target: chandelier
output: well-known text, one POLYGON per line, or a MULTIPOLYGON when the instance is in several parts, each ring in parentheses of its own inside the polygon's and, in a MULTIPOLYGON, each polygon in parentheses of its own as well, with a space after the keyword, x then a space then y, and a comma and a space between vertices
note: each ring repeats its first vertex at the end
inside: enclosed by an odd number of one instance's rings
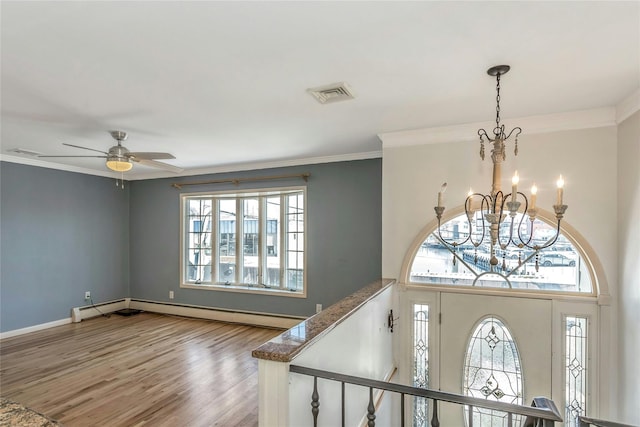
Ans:
POLYGON ((478 262, 477 251, 479 246, 489 243, 490 248, 489 273, 499 273, 499 262, 496 256, 496 251, 501 248, 503 255, 502 271, 506 269, 504 254, 507 249, 520 249, 527 248, 533 252, 526 259, 522 259, 520 250, 518 254, 518 266, 535 256, 535 269, 539 269, 538 252, 553 245, 560 235, 560 224, 567 207, 563 202, 563 191, 564 181, 561 174, 557 182, 557 200, 553 207, 557 223, 554 235, 542 241, 534 238, 534 224, 538 211, 536 206, 537 188, 534 182, 531 191, 531 199, 518 190, 519 177, 516 170, 512 179, 511 193, 507 194, 501 190, 502 163, 506 160, 505 146, 508 139, 514 136, 514 156, 518 155, 518 136, 523 132, 519 126, 506 133, 504 124, 500 124, 500 78, 510 70, 509 65, 498 65, 487 70, 487 74, 496 78, 496 122, 491 136, 485 129, 479 129, 481 160, 485 159, 485 143, 492 144, 491 157, 493 165, 492 185, 490 194, 475 193, 470 189, 464 204, 468 228, 468 236, 458 240, 442 237, 441 220, 445 208, 441 200, 448 184, 444 183, 439 191, 435 211, 438 222, 436 238, 454 254, 453 261, 455 266, 457 256, 456 249, 462 245, 472 245, 475 251, 474 263, 478 262))

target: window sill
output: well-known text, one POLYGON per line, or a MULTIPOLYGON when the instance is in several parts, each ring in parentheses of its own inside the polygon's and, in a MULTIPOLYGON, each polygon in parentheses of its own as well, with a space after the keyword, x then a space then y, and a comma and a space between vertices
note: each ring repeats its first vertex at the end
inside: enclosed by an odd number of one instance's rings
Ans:
POLYGON ((210 284, 202 284, 182 283, 179 288, 226 292, 245 293, 267 295, 298 298, 306 298, 306 291, 299 292, 273 288, 268 288, 255 285, 238 285, 210 284))

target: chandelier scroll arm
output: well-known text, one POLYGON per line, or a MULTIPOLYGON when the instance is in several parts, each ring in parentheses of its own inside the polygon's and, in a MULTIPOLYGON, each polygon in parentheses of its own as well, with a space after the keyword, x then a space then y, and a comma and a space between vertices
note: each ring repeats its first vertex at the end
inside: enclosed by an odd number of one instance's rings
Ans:
MULTIPOLYGON (((512 196, 511 194, 505 196, 503 192, 499 191, 496 195, 496 201, 497 203, 498 195, 500 195, 501 199, 499 214, 498 219, 498 225, 496 238, 496 242, 502 249, 502 245, 500 237, 501 231, 500 233, 501 228, 500 226, 504 221, 504 215, 505 217, 504 209, 507 199, 511 200, 512 196)), ((510 228, 510 232, 509 239, 506 244, 507 246, 511 240, 513 220, 510 228)), ((498 213, 496 207, 494 207, 494 213, 498 213)))
MULTIPOLYGON (((453 250, 449 245, 448 245, 446 241, 442 240, 439 236, 434 233, 431 234, 443 245, 443 247, 447 250, 469 270, 472 274, 476 276, 476 280, 479 275, 473 268, 470 264, 465 261, 464 258, 459 256, 455 251, 455 246, 453 250)), ((474 283, 475 285, 475 281, 474 279, 474 283)))
MULTIPOLYGON (((518 247, 522 247, 520 243, 516 242, 515 238, 519 239, 521 243, 525 241, 521 236, 521 230, 524 218, 522 214, 519 222, 518 220, 516 234, 513 229, 514 228, 516 215, 521 205, 520 201, 516 203, 516 198, 513 194, 509 194, 510 203, 507 203, 510 209, 511 222, 510 226, 509 237, 508 241, 506 243, 498 242, 503 250, 506 249, 502 246, 508 246, 512 244, 518 247), (510 205, 511 202, 514 205, 510 205)), ((521 196, 521 200, 524 200, 524 211, 527 212, 528 208, 528 200, 525 194, 521 192, 516 193, 521 196)), ((532 235, 532 231, 528 239, 531 240, 532 235)))
POLYGON ((545 243, 541 246, 540 245, 540 249, 544 249, 553 245, 558 239, 560 234, 561 224, 561 219, 558 219, 557 222, 556 232, 553 238, 552 238, 545 243))
POLYGON ((498 213, 498 209, 499 207, 500 219, 504 213, 504 206, 506 199, 504 192, 500 190, 496 192, 493 200, 493 204, 492 209, 493 209, 493 213, 498 213), (500 201, 500 203, 497 202, 500 201))
MULTIPOLYGON (((466 198, 469 203, 469 211, 467 208, 467 202, 465 202, 465 214, 466 214, 469 226, 469 230, 473 229, 472 228, 471 216, 475 214, 476 210, 473 210, 473 206, 472 201, 473 197, 479 196, 481 200, 480 203, 480 207, 478 211, 482 213, 490 209, 490 201, 489 197, 480 193, 474 193, 466 198)), ((478 242, 474 242, 471 231, 470 230, 469 236, 469 240, 476 248, 484 241, 486 229, 485 219, 484 215, 480 215, 481 225, 482 234, 478 242)))
POLYGON ((433 234, 443 243, 445 247, 453 247, 454 249, 464 244, 468 241, 470 240, 471 233, 467 238, 460 242, 450 241, 443 237, 441 233, 441 227, 440 220, 438 220, 438 223, 437 234, 434 232, 433 234))
POLYGON ((525 247, 531 248, 530 244, 533 237, 533 223, 536 219, 535 217, 536 209, 529 209, 529 199, 522 193, 518 192, 518 194, 521 194, 524 199, 524 212, 528 212, 529 216, 522 214, 520 218, 520 222, 518 224, 518 238, 522 246, 518 243, 518 247, 525 247), (522 238, 522 226, 527 218, 531 223, 529 229, 529 235, 526 240, 522 238))
POLYGON ((499 230, 498 234, 498 238, 497 243, 502 250, 506 250, 507 247, 511 244, 517 245, 513 239, 514 233, 513 234, 514 224, 514 220, 513 216, 510 220, 509 229, 509 234, 506 243, 502 242, 500 234, 501 234, 499 230))
POLYGON ((465 239, 461 242, 449 241, 442 236, 441 231, 441 219, 445 208, 443 206, 439 206, 434 208, 437 218, 438 224, 436 232, 432 233, 447 247, 451 247, 455 248, 467 242, 470 238, 471 234, 465 239))
POLYGON ((519 127, 514 127, 504 139, 506 140, 508 139, 516 132, 514 136, 515 136, 516 140, 518 136, 522 133, 522 129, 519 127))
MULTIPOLYGON (((520 219, 518 226, 518 232, 517 234, 522 246, 518 245, 520 247, 530 247, 529 244, 533 237, 534 228, 535 214, 531 215, 527 218, 527 215, 523 214, 520 219), (529 235, 527 236, 526 241, 522 236, 521 230, 523 224, 525 220, 529 220, 531 224, 530 225, 529 235)), ((529 202, 526 196, 519 192, 523 196, 525 203, 524 213, 533 212, 529 208, 529 202)))

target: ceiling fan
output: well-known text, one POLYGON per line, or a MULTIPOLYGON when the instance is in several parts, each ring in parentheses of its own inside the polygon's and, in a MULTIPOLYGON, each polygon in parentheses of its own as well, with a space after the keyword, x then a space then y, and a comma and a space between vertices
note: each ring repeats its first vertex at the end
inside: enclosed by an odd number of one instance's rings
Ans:
POLYGON ((163 162, 156 161, 156 159, 176 159, 171 153, 155 152, 131 152, 121 144, 129 137, 125 131, 115 131, 110 131, 111 136, 117 141, 117 144, 109 148, 108 152, 66 143, 62 145, 98 152, 104 155, 99 156, 95 155, 91 156, 87 155, 83 156, 55 155, 40 155, 37 157, 81 157, 106 158, 106 166, 110 169, 117 172, 125 172, 130 170, 133 166, 133 162, 139 163, 143 165, 154 167, 177 173, 183 172, 183 169, 163 162))

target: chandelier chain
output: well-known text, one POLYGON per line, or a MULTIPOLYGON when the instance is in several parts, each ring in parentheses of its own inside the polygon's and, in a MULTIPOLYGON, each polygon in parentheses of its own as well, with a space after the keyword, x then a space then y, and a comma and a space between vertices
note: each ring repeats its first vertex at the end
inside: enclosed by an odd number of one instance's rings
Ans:
POLYGON ((496 85, 496 132, 499 132, 500 124, 500 78, 501 74, 497 72, 496 79, 497 82, 496 85))

